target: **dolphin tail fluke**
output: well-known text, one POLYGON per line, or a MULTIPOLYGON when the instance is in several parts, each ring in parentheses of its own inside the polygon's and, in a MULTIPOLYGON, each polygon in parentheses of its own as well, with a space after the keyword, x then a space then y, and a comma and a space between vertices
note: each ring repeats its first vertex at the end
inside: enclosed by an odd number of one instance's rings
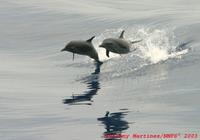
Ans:
POLYGON ((109 51, 107 49, 106 52, 107 57, 109 57, 109 51))
POLYGON ((119 38, 124 38, 124 34, 125 30, 123 30, 120 35, 119 38))
POLYGON ((190 40, 190 41, 183 43, 179 45, 174 49, 177 51, 181 51, 186 49, 190 47, 188 45, 194 40, 190 40))
POLYGON ((89 42, 93 42, 91 41, 96 37, 94 36, 89 39, 85 41, 89 42))
POLYGON ((142 41, 142 38, 141 40, 131 41, 132 44, 137 43, 142 41))

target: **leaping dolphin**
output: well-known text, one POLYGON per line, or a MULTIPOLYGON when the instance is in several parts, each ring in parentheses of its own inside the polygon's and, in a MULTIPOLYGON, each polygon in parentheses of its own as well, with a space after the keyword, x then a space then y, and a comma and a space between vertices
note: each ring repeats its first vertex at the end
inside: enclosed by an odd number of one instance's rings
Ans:
POLYGON ((61 51, 65 51, 72 52, 73 54, 73 61, 74 59, 74 54, 86 55, 95 60, 99 63, 103 63, 100 61, 99 60, 98 54, 92 43, 92 40, 96 37, 94 36, 89 39, 85 41, 81 40, 75 40, 68 43, 61 51))
POLYGON ((106 49, 106 54, 108 58, 109 56, 109 52, 112 52, 120 54, 125 54, 130 52, 130 48, 131 44, 132 44, 142 41, 142 40, 135 41, 129 42, 124 39, 124 33, 125 31, 123 30, 120 35, 119 38, 109 38, 105 39, 101 45, 98 47, 102 47, 106 49))

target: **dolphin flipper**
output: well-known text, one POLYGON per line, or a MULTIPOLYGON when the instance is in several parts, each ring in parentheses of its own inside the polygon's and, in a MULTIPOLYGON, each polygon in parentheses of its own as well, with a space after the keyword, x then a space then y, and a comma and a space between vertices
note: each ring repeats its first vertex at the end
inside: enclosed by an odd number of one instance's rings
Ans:
POLYGON ((73 62, 74 60, 75 54, 73 52, 73 62))
POLYGON ((124 38, 124 32, 126 31, 123 30, 120 35, 119 38, 124 38))
POLYGON ((109 56, 109 50, 106 49, 106 54, 108 58, 109 56))
POLYGON ((137 43, 142 41, 142 38, 141 40, 133 41, 131 41, 132 44, 137 43))
POLYGON ((92 43, 90 42, 96 37, 94 36, 89 39, 85 41, 92 43))

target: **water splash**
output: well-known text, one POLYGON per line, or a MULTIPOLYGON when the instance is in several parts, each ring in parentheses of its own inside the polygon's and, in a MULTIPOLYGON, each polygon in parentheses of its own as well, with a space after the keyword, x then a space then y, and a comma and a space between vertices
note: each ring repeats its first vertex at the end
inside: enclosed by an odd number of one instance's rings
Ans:
POLYGON ((138 52, 137 52, 140 57, 148 61, 149 63, 154 64, 164 61, 170 58, 180 58, 182 54, 184 54, 188 52, 188 50, 183 50, 177 51, 178 44, 179 44, 176 40, 176 38, 172 30, 160 29, 153 29, 155 30, 148 29, 144 29, 144 28, 138 30, 137 35, 139 35, 142 39, 143 37, 143 42, 142 42, 137 46, 139 50, 138 52))
MULTIPOLYGON (((187 48, 186 50, 176 51, 177 47, 179 43, 177 41, 176 43, 176 38, 172 30, 160 29, 140 28, 138 29, 126 29, 125 35, 125 39, 132 41, 140 39, 142 39, 142 42, 134 44, 131 46, 132 50, 136 48, 137 48, 137 51, 133 52, 134 53, 139 57, 144 59, 149 62, 154 64, 163 61, 167 60, 168 58, 172 58, 188 52, 187 48)), ((104 31, 104 32, 95 38, 94 44, 99 54, 100 59, 102 60, 106 60, 108 59, 105 53, 105 49, 104 48, 100 48, 98 47, 105 38, 113 37, 117 38, 120 34, 122 30, 121 28, 117 29, 112 29, 104 31)), ((119 55, 117 54, 111 53, 111 58, 119 57, 119 55)))
POLYGON ((189 53, 188 52, 189 48, 182 49, 180 50, 176 48, 181 45, 177 40, 172 29, 154 29, 142 27, 140 28, 129 28, 125 29, 125 39, 131 41, 139 40, 142 39, 142 41, 131 46, 131 50, 133 50, 137 48, 136 50, 124 55, 123 54, 121 58, 118 54, 111 53, 110 58, 107 58, 105 51, 105 49, 101 48, 98 47, 105 38, 115 37, 118 38, 122 30, 122 28, 116 29, 112 29, 104 31, 103 33, 96 37, 93 43, 97 50, 99 54, 100 60, 102 60, 107 63, 106 64, 104 71, 105 72, 115 71, 112 75, 113 77, 117 76, 122 75, 125 73, 129 73, 129 72, 138 70, 145 66, 165 61, 169 59, 176 58, 181 58, 183 54, 189 53), (111 60, 107 61, 105 61, 109 59, 111 60))

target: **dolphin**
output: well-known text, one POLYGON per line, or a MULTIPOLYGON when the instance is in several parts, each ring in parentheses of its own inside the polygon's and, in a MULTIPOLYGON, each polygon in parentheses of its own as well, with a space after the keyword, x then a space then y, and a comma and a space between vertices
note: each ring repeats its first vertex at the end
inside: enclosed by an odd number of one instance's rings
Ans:
POLYGON ((108 38, 104 40, 103 41, 103 42, 99 47, 105 48, 106 50, 106 54, 108 58, 109 56, 109 52, 112 52, 120 54, 125 54, 130 52, 130 46, 135 43, 141 42, 142 40, 135 41, 129 42, 124 39, 124 33, 125 31, 123 30, 120 35, 119 38, 108 38))
POLYGON ((98 53, 97 52, 92 43, 92 40, 96 37, 94 36, 89 39, 85 41, 83 40, 75 40, 68 43, 61 51, 65 51, 72 52, 73 54, 73 59, 74 61, 74 56, 75 54, 86 55, 95 60, 96 62, 101 63, 103 62, 99 61, 98 53))

